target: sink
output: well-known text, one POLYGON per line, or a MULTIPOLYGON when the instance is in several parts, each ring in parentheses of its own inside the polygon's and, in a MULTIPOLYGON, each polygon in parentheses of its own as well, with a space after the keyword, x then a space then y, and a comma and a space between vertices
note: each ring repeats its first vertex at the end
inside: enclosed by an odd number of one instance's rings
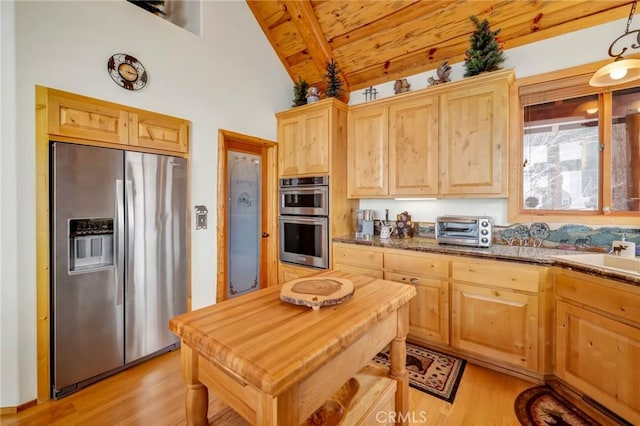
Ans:
POLYGON ((553 256, 553 258, 562 261, 569 263, 575 263, 599 268, 616 272, 622 272, 628 274, 636 275, 640 276, 640 258, 636 258, 616 256, 610 254, 598 253, 591 253, 587 254, 577 254, 553 256))

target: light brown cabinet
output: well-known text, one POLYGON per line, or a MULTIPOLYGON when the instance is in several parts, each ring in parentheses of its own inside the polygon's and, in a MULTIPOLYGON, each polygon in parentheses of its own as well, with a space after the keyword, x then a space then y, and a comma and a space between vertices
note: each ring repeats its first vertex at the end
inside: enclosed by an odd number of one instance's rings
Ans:
POLYGON ((475 195, 503 197, 507 195, 507 187, 509 127, 510 83, 509 77, 490 73, 482 81, 474 80, 468 85, 464 85, 443 92, 440 96, 441 107, 440 124, 440 193, 448 195, 471 196, 475 195))
POLYGON ((499 261, 477 259, 453 260, 451 267, 452 291, 451 328, 451 346, 484 358, 511 364, 535 372, 544 373, 549 367, 551 345, 545 341, 550 336, 551 320, 551 308, 548 304, 552 285, 547 278, 547 268, 530 265, 499 261))
POLYGON ((334 144, 343 143, 346 136, 346 113, 347 105, 332 98, 318 102, 294 108, 277 114, 278 124, 279 176, 323 175, 330 174, 334 151, 334 144))
POLYGON ((379 105, 367 106, 356 107, 349 110, 348 129, 348 149, 347 153, 348 161, 348 196, 355 198, 360 197, 383 196, 388 195, 388 108, 379 105))
POLYGON ((188 135, 189 121, 156 113, 131 108, 83 96, 47 88, 48 94, 47 101, 48 131, 50 135, 71 138, 73 142, 94 144, 96 143, 126 145, 149 149, 153 151, 163 151, 185 155, 188 151, 188 135))
POLYGON ((640 319, 640 287, 622 284, 614 281, 574 271, 560 270, 556 280, 556 375, 565 382, 602 404, 633 424, 640 424, 640 319))
POLYGON ((380 198, 400 196, 427 197, 503 197, 507 195, 507 153, 510 124, 510 111, 515 100, 512 84, 514 80, 514 70, 502 70, 394 97, 351 107, 348 120, 348 196, 355 198, 380 198))
POLYGON ((410 253, 399 250, 386 250, 384 254, 384 279, 400 282, 414 286, 417 291, 417 296, 410 300, 410 326, 409 335, 413 340, 449 344, 449 261, 442 256, 419 253, 410 253))
POLYGON ((424 196, 438 194, 438 105, 437 97, 421 96, 411 100, 402 100, 370 106, 353 107, 349 115, 349 143, 348 147, 349 169, 348 193, 350 197, 360 197, 398 195, 409 196, 424 196))
POLYGON ((414 340, 425 342, 436 342, 445 344, 449 343, 449 264, 445 257, 436 255, 392 249, 373 247, 363 247, 339 243, 334 243, 334 270, 370 276, 403 283, 414 286, 417 291, 417 296, 410 301, 410 324, 409 337, 414 340))
POLYGON ((383 260, 384 252, 382 248, 368 247, 360 247, 347 244, 334 243, 333 248, 334 262, 333 269, 345 272, 370 276, 376 278, 383 278, 383 260))
POLYGON ((147 112, 129 112, 129 145, 137 146, 154 149, 186 153, 188 149, 188 123, 180 119, 158 114, 147 112))
MULTIPOLYGON (((348 106, 335 98, 328 98, 314 103, 297 107, 276 114, 278 122, 278 177, 285 177, 329 175, 329 217, 328 242, 334 237, 353 233, 353 210, 357 208, 357 200, 347 198, 347 114, 348 106)), ((279 275, 280 283, 293 279, 293 274, 279 275)), ((332 246, 329 244, 329 268, 333 263, 332 246)), ((285 270, 290 269, 286 265, 280 264, 285 270)), ((299 267, 303 270, 311 268, 299 267)))
POLYGON ((512 363, 533 370, 537 369, 537 361, 538 335, 537 331, 538 313, 537 296, 521 294, 502 289, 487 288, 453 282, 452 287, 452 346, 491 358, 512 363))
POLYGON ((278 278, 280 284, 296 279, 305 277, 310 276, 323 271, 315 268, 310 268, 299 266, 282 263, 279 263, 278 270, 278 278))

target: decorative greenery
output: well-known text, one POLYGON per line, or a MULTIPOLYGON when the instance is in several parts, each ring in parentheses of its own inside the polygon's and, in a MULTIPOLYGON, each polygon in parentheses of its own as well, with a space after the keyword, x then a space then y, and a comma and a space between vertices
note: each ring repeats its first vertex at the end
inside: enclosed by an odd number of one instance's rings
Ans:
POLYGON ((481 23, 475 15, 470 17, 477 29, 472 34, 470 40, 471 44, 470 48, 466 51, 465 68, 466 68, 465 77, 474 76, 486 71, 494 71, 500 69, 500 65, 505 60, 501 46, 497 42, 496 37, 502 30, 491 31, 489 23, 485 18, 481 23))
POLYGON ((308 102, 306 98, 308 87, 309 87, 308 83, 299 76, 298 81, 294 83, 293 92, 294 90, 294 97, 292 107, 304 105, 308 102))
POLYGON ((340 71, 336 63, 333 58, 326 64, 326 74, 324 75, 327 79, 327 83, 326 94, 327 97, 341 97, 343 91, 342 87, 343 83, 339 75, 340 71))

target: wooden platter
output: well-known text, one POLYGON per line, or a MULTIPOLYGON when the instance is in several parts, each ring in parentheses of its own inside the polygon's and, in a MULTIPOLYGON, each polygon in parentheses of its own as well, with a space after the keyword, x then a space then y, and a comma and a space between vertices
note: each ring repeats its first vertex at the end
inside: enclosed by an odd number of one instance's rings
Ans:
POLYGON ((306 277, 287 282, 281 287, 280 298, 282 301, 296 305, 301 305, 308 306, 316 310, 323 306, 328 306, 342 303, 353 295, 354 291, 354 286, 352 281, 348 279, 335 277, 326 278, 318 277, 306 277))

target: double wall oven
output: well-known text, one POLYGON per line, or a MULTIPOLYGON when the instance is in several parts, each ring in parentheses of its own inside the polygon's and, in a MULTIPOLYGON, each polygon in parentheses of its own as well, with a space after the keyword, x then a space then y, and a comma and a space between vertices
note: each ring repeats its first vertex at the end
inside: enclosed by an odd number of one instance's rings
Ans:
POLYGON ((329 265, 328 253, 329 249, 329 176, 285 178, 279 179, 279 259, 283 262, 326 269, 329 265))

